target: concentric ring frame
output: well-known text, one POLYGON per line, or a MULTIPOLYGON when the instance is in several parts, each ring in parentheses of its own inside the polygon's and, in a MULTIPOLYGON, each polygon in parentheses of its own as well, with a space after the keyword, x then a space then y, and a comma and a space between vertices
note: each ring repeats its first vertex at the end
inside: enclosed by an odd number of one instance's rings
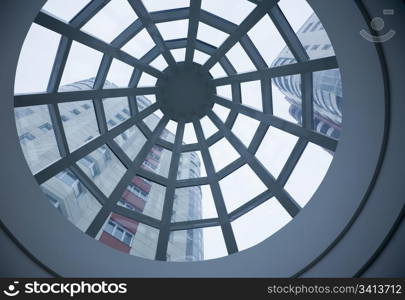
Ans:
MULTIPOLYGON (((338 57, 345 89, 345 129, 330 168, 322 184, 305 209, 280 231, 262 243, 248 250, 216 260, 186 264, 147 261, 136 257, 130 257, 105 248, 86 236, 78 234, 71 226, 49 207, 33 198, 44 198, 29 170, 25 166, 27 181, 20 183, 27 186, 16 194, 30 191, 35 205, 25 220, 37 230, 30 233, 13 223, 9 215, 2 213, 1 220, 31 254, 56 273, 65 276, 247 276, 292 276, 307 266, 328 248, 350 222, 363 202, 365 195, 376 169, 384 134, 384 103, 378 99, 384 99, 383 79, 374 78, 375 86, 362 92, 368 95, 359 95, 353 84, 360 80, 353 71, 353 64, 360 70, 366 66, 370 69, 370 57, 374 63, 375 73, 369 72, 369 76, 381 77, 381 72, 377 53, 372 44, 361 43, 350 29, 346 28, 347 34, 336 35, 337 27, 344 28, 334 15, 335 11, 359 11, 354 3, 346 3, 334 8, 331 2, 328 8, 319 1, 309 1, 330 35, 338 57), (342 50, 349 41, 363 50, 362 55, 349 57, 342 50), (367 158, 359 157, 355 147, 364 143, 375 146, 367 158), (356 163, 359 167, 356 184, 347 182, 348 172, 354 172, 350 166, 356 163), (369 114, 359 116, 364 100, 370 108, 369 114), (54 240, 55 244, 39 243, 40 240, 54 240), (346 218, 341 218, 342 214, 337 214, 335 210, 342 210, 346 218), (49 218, 38 220, 38 216, 46 214, 49 218), (64 238, 58 237, 58 232, 64 232, 64 238), (52 230, 43 230, 52 223, 52 230), (365 126, 357 126, 360 119, 365 126), (294 245, 305 245, 301 249, 294 245), (96 258, 91 253, 97 253, 96 258)), ((220 128, 220 133, 205 141, 198 121, 194 123, 205 163, 209 166, 203 149, 224 135, 244 157, 250 157, 249 149, 238 143, 229 129, 238 112, 243 113, 277 127, 296 132, 305 144, 309 140, 334 150, 334 142, 305 128, 291 128, 275 118, 246 109, 239 105, 231 103, 232 112, 225 125, 211 112, 208 117, 220 128)), ((96 81, 100 86, 114 55, 122 59, 130 59, 107 44, 85 37, 83 33, 40 12, 35 22, 76 39, 82 38, 105 53, 96 81)), ((294 47, 294 34, 287 34, 288 41, 299 62, 294 65, 250 73, 244 80, 267 79, 273 76, 308 72, 337 67, 336 58, 321 59, 307 63, 305 57, 300 57, 301 50, 294 47)), ((52 166, 53 173, 63 166, 68 167, 80 157, 91 151, 86 148, 101 145, 158 108, 153 104, 147 109, 134 115, 130 120, 109 132, 103 132, 99 139, 64 157, 59 163, 52 166)), ((154 131, 149 133, 148 140, 142 151, 146 154, 151 146, 156 142, 167 148, 174 150, 170 175, 181 150, 199 150, 197 145, 180 146, 185 123, 179 125, 174 146, 159 140, 159 132, 168 120, 164 117, 154 131)), ((104 91, 98 89, 73 95, 76 101, 81 97, 97 99, 125 94, 146 94, 154 91, 137 88, 104 91)), ((214 49, 205 44, 194 41, 197 49, 212 55, 207 64, 211 64, 224 54, 235 38, 240 39, 243 29, 235 31, 219 49, 214 49)), ((72 95, 66 96, 55 92, 55 86, 49 89, 47 94, 27 97, 15 96, 16 106, 29 102, 39 104, 50 103, 41 101, 71 99, 72 95)), ((155 48, 140 61, 130 60, 140 70, 157 74, 141 63, 152 61, 160 52, 160 48, 155 48)), ((187 53, 192 52, 187 40, 168 41, 162 51, 187 46, 187 53)), ((21 205, 29 198, 16 195, 17 199, 7 210, 21 213, 21 205)), ((262 5, 270 5, 266 11, 275 21, 282 22, 281 16, 269 1, 262 5)), ((168 236, 169 226, 159 225, 163 230, 157 252, 164 250, 163 239, 168 236)), ((106 203, 100 215, 104 218, 111 211, 113 203, 105 198, 106 203)), ((173 14, 174 18, 185 18, 193 11, 192 6, 189 11, 177 10, 178 14, 173 14)), ((169 176, 167 183, 168 192, 176 187, 175 176, 169 176)), ((232 236, 225 234, 228 251, 234 253, 232 236)), ((36 174, 37 181, 44 182, 51 170, 36 174)), ((100 226, 95 219, 88 232, 92 236, 100 226)), ((231 76, 232 68, 223 58, 220 63, 231 76)), ((178 226, 200 226, 210 225, 199 222, 189 222, 178 226)), ((224 228, 230 221, 222 219, 231 217, 222 215, 218 221, 224 228)), ((130 178, 139 172, 130 167, 125 177, 130 178)), ((240 82, 237 74, 229 77, 232 84, 240 82)), ((283 189, 275 188, 271 177, 267 182, 272 182, 272 191, 281 193, 283 189)), ((170 223, 170 216, 163 215, 162 224, 170 223)), ((293 212, 295 207, 286 199, 285 205, 293 212)), ((155 13, 152 18, 162 19, 166 14, 155 13)), ((359 27, 367 25, 359 13, 359 27)), ((213 22, 218 25, 229 30, 229 24, 213 22)), ((135 166, 143 161, 137 158, 130 166, 135 166)), ((202 180, 193 181, 191 185, 207 183, 202 180)), ((252 156, 253 169, 260 174, 252 156)), ((150 219, 144 219, 146 224, 154 225, 150 219)), ((207 167, 208 177, 215 174, 207 167)), ((95 103, 96 112, 103 109, 95 103)), ((24 161, 22 153, 18 150, 19 158, 24 161)), ((59 75, 56 69, 55 78, 54 85, 59 75)), ((139 24, 134 26, 140 30, 143 26, 139 24)), ((312 113, 308 104, 306 113, 312 113)), ((112 44, 122 41, 119 37, 112 44)), ((160 178, 149 178, 159 182, 160 178)), ((63 143, 63 135, 58 142, 63 143)), ((164 213, 171 210, 164 208, 164 213)), ((58 50, 64 52, 63 47, 58 50)), ((165 201, 168 206, 170 201, 165 201)))

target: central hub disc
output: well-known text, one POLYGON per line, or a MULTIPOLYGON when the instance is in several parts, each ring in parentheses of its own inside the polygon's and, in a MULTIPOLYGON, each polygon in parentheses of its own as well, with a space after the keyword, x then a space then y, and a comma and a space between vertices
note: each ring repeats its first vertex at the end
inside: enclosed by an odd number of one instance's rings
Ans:
POLYGON ((164 76, 156 82, 159 90, 156 96, 156 100, 160 104, 162 112, 168 115, 172 120, 179 121, 191 122, 195 118, 199 119, 203 117, 212 109, 214 102, 212 95, 216 93, 215 87, 211 82, 212 77, 209 72, 204 70, 201 65, 195 63, 187 64, 183 63, 178 63, 173 67, 169 67, 163 71, 164 76))

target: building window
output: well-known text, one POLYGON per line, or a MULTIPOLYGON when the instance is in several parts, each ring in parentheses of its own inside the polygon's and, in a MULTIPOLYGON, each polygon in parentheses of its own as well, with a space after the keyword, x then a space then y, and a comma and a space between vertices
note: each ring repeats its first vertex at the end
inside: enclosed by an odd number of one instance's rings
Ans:
POLYGON ((35 139, 35 136, 28 132, 25 133, 19 136, 19 139, 21 143, 26 143, 27 141, 31 141, 35 139))
POLYGON ((128 187, 128 189, 131 193, 145 201, 147 200, 148 196, 149 193, 142 190, 137 186, 132 184, 131 183, 128 187))
POLYGON ((313 45, 311 49, 312 50, 316 50, 321 46, 318 44, 314 45, 313 45))
POLYGON ((92 107, 90 105, 86 103, 87 104, 83 104, 82 107, 86 110, 90 109, 92 107))
POLYGON ((51 130, 52 130, 52 126, 51 124, 47 122, 48 123, 42 124, 42 125, 38 127, 41 131, 45 132, 45 133, 51 130))
POLYGON ((76 108, 72 110, 71 113, 76 114, 74 115, 79 115, 81 113, 80 110, 79 110, 76 108))
POLYGON ((117 123, 113 120, 108 120, 107 124, 108 123, 110 126, 114 127, 112 126, 116 126, 117 123))
POLYGON ((104 229, 104 231, 108 233, 120 241, 130 246, 132 242, 134 235, 116 222, 111 219, 110 219, 106 225, 104 229))
POLYGON ((333 45, 327 44, 325 45, 324 45, 322 49, 324 50, 328 50, 333 47, 331 46, 333 45))
POLYGON ((130 115, 130 111, 126 108, 125 107, 122 111, 129 116, 130 115))
POLYGON ((320 21, 317 22, 317 24, 316 22, 314 26, 311 30, 311 32, 314 32, 320 24, 320 21))
POLYGON ((69 118, 64 115, 61 115, 61 118, 63 122, 65 122, 69 120, 69 118))
POLYGON ((306 33, 313 24, 312 22, 308 24, 302 32, 302 33, 306 33))
POLYGON ((126 119, 119 113, 115 115, 116 118, 121 121, 124 121, 126 119))

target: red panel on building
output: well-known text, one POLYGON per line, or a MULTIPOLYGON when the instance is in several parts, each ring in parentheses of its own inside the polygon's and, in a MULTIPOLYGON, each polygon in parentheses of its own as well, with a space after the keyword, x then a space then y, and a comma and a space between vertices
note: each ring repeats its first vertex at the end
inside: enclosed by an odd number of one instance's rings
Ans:
POLYGON ((131 248, 126 244, 120 241, 114 237, 109 234, 105 232, 103 232, 99 240, 100 241, 105 244, 117 250, 127 253, 129 253, 131 248))
POLYGON ((145 206, 145 201, 142 199, 138 197, 131 192, 127 190, 125 190, 122 197, 125 201, 131 204, 137 208, 141 211, 143 211, 145 206))
POLYGON ((126 228, 126 229, 134 234, 136 233, 138 225, 138 222, 135 221, 126 217, 114 213, 111 214, 111 219, 126 228))
POLYGON ((150 192, 151 186, 150 184, 146 182, 141 178, 137 176, 132 179, 132 183, 144 191, 148 193, 150 192))

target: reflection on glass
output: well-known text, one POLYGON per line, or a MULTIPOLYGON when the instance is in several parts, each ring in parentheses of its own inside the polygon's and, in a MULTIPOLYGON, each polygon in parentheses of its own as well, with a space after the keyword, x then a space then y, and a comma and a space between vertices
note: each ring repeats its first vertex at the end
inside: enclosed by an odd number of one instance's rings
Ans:
POLYGON ((197 38, 199 40, 207 43, 213 45, 211 46, 219 47, 225 40, 228 36, 228 34, 224 33, 224 32, 213 27, 205 24, 205 23, 200 22, 198 27, 197 38))
POLYGON ((65 170, 50 179, 40 186, 46 197, 55 208, 64 216, 78 228, 82 231, 85 232, 96 216, 101 209, 101 205, 70 170, 65 170))
POLYGON ((124 174, 126 170, 125 168, 118 159, 106 145, 103 146, 94 151, 77 162, 77 164, 97 186, 104 194, 108 197, 114 189, 124 174))
POLYGON ((20 53, 15 80, 15 93, 26 93, 45 92, 47 89, 49 79, 60 40, 60 35, 37 24, 33 23, 27 35, 20 53), (43 47, 45 43, 47 46, 43 47), (39 73, 38 70, 42 70, 39 73))
POLYGON ((290 122, 297 124, 302 124, 301 118, 298 118, 299 111, 302 109, 301 102, 302 104, 301 79, 301 75, 291 75, 289 76, 272 78, 272 90, 273 112, 274 116, 278 117, 290 122))
POLYGON ((168 65, 163 56, 164 55, 160 55, 150 63, 150 65, 157 69, 161 71, 165 70, 168 66, 168 65))
POLYGON ((98 125, 94 111, 93 101, 90 100, 62 103, 57 106, 59 106, 60 114, 68 118, 63 121, 63 126, 70 151, 72 152, 84 144, 88 142, 99 135, 98 125))
POLYGON ((177 129, 177 122, 175 122, 172 120, 170 120, 167 125, 165 129, 162 132, 160 136, 163 140, 173 143, 174 143, 177 129))
POLYGON ((222 257, 228 254, 223 237, 221 227, 206 227, 208 228, 203 228, 175 231, 171 232, 170 235, 167 253, 167 260, 180 262, 185 261, 198 261, 212 259, 222 257))
POLYGON ((299 138, 288 133, 273 127, 270 127, 265 136, 256 154, 256 156, 260 161, 275 178, 277 178, 282 170, 299 138))
POLYGON ((221 122, 226 122, 226 120, 231 110, 221 105, 215 104, 214 105, 212 109, 215 114, 223 121, 221 122))
POLYGON ((128 101, 127 97, 119 97, 117 98, 111 98, 103 99, 103 103, 104 109, 107 125, 109 130, 117 126, 125 121, 129 119, 130 115, 129 112, 129 108, 128 101))
POLYGON ((146 138, 145 137, 139 129, 135 126, 134 126, 117 136, 114 140, 122 149, 131 160, 134 160, 135 158, 146 142, 146 138))
POLYGON ((209 69, 210 73, 214 79, 216 78, 220 78, 228 76, 227 75, 227 74, 223 68, 220 64, 221 63, 216 63, 210 70, 209 69))
POLYGON ((181 153, 180 158, 179 167, 177 175, 177 179, 179 180, 196 178, 203 177, 207 176, 205 168, 200 151, 194 151, 192 152, 185 152, 181 153))
POLYGON ((144 258, 151 259, 155 259, 159 230, 131 219, 112 212, 105 222, 102 228, 96 237, 97 240, 110 247, 119 251, 144 258))
POLYGON ((16 108, 14 110, 18 136, 25 158, 32 173, 36 173, 46 167, 60 158, 60 154, 58 148, 52 122, 49 113, 48 106, 44 105, 35 106, 16 108))
POLYGON ((176 188, 175 194, 172 215, 172 222, 177 222, 188 221, 212 218, 216 218, 217 214, 211 190, 209 185, 205 185, 201 186, 197 186, 182 188, 176 188))
POLYGON ((230 100, 232 100, 232 89, 231 85, 225 85, 221 86, 217 86, 216 88, 217 92, 217 95, 223 98, 230 100))
POLYGON ((323 179, 324 178, 333 158, 329 153, 319 146, 309 143, 285 186, 286 191, 294 198, 301 207, 304 207, 311 198, 320 185, 323 179))
POLYGON ((183 140, 183 144, 193 144, 198 142, 197 139, 194 129, 193 125, 192 123, 189 123, 185 124, 185 126, 183 140))
POLYGON ((156 102, 156 100, 155 95, 148 95, 146 96, 136 96, 136 99, 139 112, 150 106, 152 104, 156 102))
POLYGON ((247 148, 250 144, 255 134, 257 129, 260 124, 260 122, 254 119, 242 114, 238 114, 238 115, 232 128, 232 131, 238 138, 247 148))
POLYGON ((207 54, 198 50, 195 50, 194 54, 193 61, 199 64, 204 65, 205 62, 209 59, 210 55, 207 54))
POLYGON ((222 138, 222 139, 214 144, 210 147, 209 146, 209 151, 213 162, 215 170, 218 172, 219 171, 240 157, 239 156, 238 152, 233 147, 226 139, 227 138, 222 138))
POLYGON ((204 137, 207 139, 211 136, 218 131, 218 129, 214 124, 209 118, 210 117, 205 116, 200 120, 202 129, 203 131, 204 137))
POLYGON ((166 188, 165 187, 147 180, 141 177, 135 176, 131 181, 122 195, 120 199, 117 204, 128 209, 139 212, 159 220, 161 219, 166 188))
POLYGON ((156 145, 151 149, 142 165, 142 168, 153 173, 155 173, 164 177, 168 177, 171 160, 172 152, 160 146, 156 145))
POLYGON ((272 198, 244 215, 240 217, 231 223, 239 251, 249 248, 261 242, 285 226, 292 218, 276 199, 277 198, 272 198), (252 230, 252 228, 256 228, 261 230, 252 230))
POLYGON ((179 49, 174 49, 170 50, 176 62, 181 62, 185 61, 185 56, 186 52, 185 48, 181 48, 179 49))
POLYGON ((142 58, 148 51, 152 49, 155 45, 152 39, 146 29, 143 29, 121 48, 124 51, 138 59, 142 58))
POLYGON ((244 165, 244 166, 235 171, 223 179, 219 182, 223 195, 226 207, 228 212, 232 212, 232 211, 246 203, 267 190, 266 186, 263 183, 252 170, 248 165, 244 165))

